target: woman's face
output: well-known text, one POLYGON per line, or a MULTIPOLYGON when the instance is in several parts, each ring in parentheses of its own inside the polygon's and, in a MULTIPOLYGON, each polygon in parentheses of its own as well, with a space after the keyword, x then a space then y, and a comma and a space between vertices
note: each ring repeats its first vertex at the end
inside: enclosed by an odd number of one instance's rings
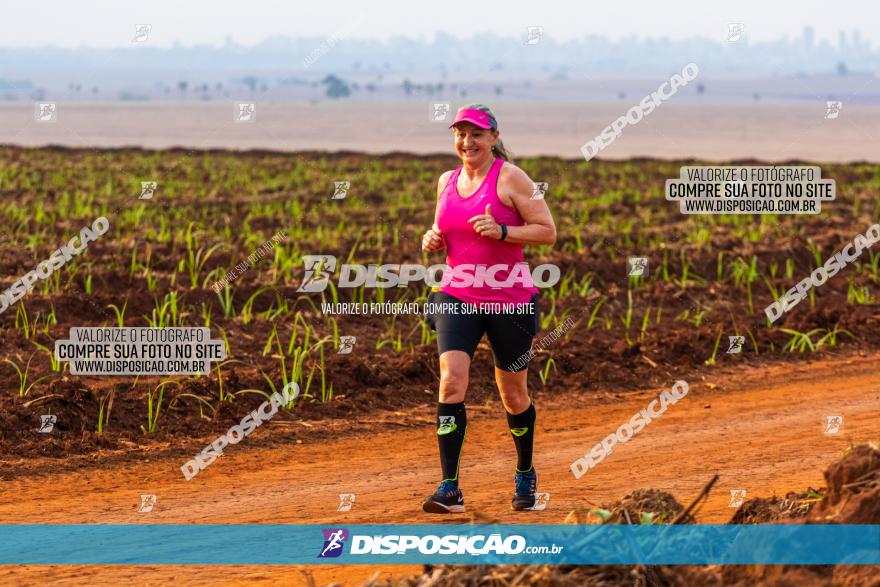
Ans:
POLYGON ((492 148, 496 143, 499 135, 498 130, 484 129, 468 122, 461 122, 454 127, 453 131, 455 150, 462 161, 470 166, 478 166, 491 158, 492 148))

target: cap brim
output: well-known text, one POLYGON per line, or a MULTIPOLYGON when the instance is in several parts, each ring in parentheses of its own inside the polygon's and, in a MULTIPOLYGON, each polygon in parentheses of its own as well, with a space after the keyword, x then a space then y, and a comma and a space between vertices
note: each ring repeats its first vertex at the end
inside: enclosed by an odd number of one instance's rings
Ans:
POLYGON ((448 128, 453 128, 457 124, 464 122, 468 122, 480 128, 486 129, 490 129, 492 128, 491 124, 483 123, 468 116, 464 116, 456 119, 448 128))

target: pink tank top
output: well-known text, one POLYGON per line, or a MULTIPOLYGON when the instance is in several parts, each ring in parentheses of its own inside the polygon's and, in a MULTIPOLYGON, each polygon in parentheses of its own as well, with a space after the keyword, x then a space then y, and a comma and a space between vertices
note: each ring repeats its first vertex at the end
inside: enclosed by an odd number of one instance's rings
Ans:
POLYGON ((497 182, 504 160, 496 158, 481 186, 469 197, 461 197, 456 184, 463 167, 456 168, 439 197, 437 223, 444 237, 447 250, 446 264, 456 273, 455 268, 464 264, 474 265, 474 271, 463 267, 459 270, 475 277, 472 285, 456 286, 465 280, 455 279, 450 284, 443 286, 439 290, 464 302, 476 304, 485 303, 520 304, 529 302, 533 294, 538 293, 531 276, 531 272, 524 258, 522 245, 479 235, 467 221, 476 215, 485 214, 486 205, 491 204, 491 214, 497 223, 512 226, 520 226, 526 224, 516 209, 502 203, 497 193, 497 182), (491 274, 498 285, 492 285, 486 274, 491 274))

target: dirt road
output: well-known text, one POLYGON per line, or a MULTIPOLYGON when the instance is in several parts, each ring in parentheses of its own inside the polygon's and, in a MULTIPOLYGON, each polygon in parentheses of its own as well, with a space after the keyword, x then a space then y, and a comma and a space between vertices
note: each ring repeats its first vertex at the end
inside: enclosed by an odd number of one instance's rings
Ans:
MULTIPOLYGON (((714 472, 721 478, 697 518, 701 523, 725 523, 735 511, 728 507, 731 489, 745 489, 749 496, 768 496, 823 485, 822 470, 850 444, 880 439, 880 372, 877 368, 879 354, 730 372, 690 383, 690 393, 626 444, 620 445, 597 467, 578 480, 570 473, 569 464, 649 402, 660 390, 627 394, 618 400, 611 389, 605 399, 569 397, 540 403, 536 455, 539 489, 550 493, 549 508, 545 512, 517 513, 508 510, 513 484, 514 449, 500 408, 471 409, 460 477, 469 513, 439 520, 422 513, 418 504, 438 480, 437 448, 431 424, 404 430, 378 429, 372 434, 269 450, 255 442, 236 447, 188 483, 182 477, 177 459, 110 469, 103 468, 4 482, 0 502, 0 523, 401 523, 470 522, 474 511, 503 523, 560 523, 573 507, 607 503, 637 488, 656 488, 673 493, 680 501, 689 503, 714 472), (824 435, 824 418, 829 415, 845 416, 841 433, 824 435), (356 493, 356 503, 349 513, 336 512, 340 493, 356 493), (155 494, 158 502, 151 513, 137 513, 141 494, 155 494)), ((19 567, 0 567, 0 584, 208 584, 306 584, 302 568, 285 566, 19 567)), ((418 567, 311 567, 318 586, 335 580, 345 585, 358 585, 378 571, 398 575, 418 572, 418 567)))

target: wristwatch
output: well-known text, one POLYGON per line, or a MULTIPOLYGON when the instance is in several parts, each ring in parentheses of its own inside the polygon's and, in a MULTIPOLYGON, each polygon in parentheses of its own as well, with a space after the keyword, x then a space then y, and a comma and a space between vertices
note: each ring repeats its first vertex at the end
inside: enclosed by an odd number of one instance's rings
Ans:
POLYGON ((502 234, 501 238, 498 240, 502 241, 506 239, 508 234, 508 230, 506 224, 501 223, 500 225, 499 223, 500 229, 501 227, 502 234))

